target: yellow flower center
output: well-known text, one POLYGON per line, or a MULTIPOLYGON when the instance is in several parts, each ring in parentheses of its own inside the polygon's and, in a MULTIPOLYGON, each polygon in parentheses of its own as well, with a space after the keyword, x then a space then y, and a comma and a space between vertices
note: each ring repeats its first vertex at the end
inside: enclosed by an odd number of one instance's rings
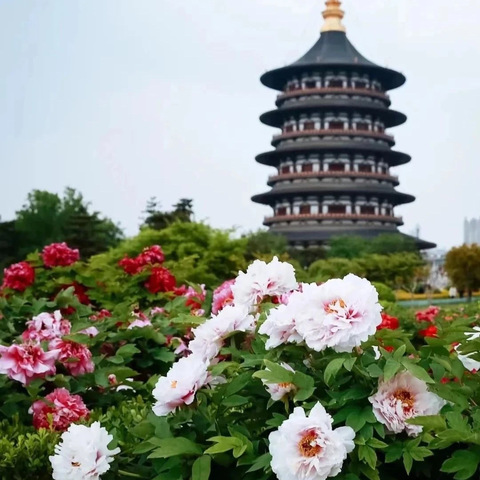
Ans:
POLYGON ((174 380, 175 381, 171 381, 171 388, 175 389, 177 387, 178 381, 174 380))
POLYGON ((301 455, 308 458, 314 457, 320 453, 322 449, 317 443, 317 436, 314 432, 310 431, 306 432, 299 442, 298 444, 298 448, 301 455))
POLYGON ((407 390, 403 389, 398 389, 400 390, 395 391, 393 395, 395 399, 400 400, 400 401, 404 410, 408 410, 412 409, 415 401, 415 399, 411 392, 407 390))
POLYGON ((344 300, 340 298, 333 301, 329 304, 325 306, 325 312, 329 314, 333 314, 338 313, 338 310, 342 308, 342 309, 346 307, 346 303, 344 300))

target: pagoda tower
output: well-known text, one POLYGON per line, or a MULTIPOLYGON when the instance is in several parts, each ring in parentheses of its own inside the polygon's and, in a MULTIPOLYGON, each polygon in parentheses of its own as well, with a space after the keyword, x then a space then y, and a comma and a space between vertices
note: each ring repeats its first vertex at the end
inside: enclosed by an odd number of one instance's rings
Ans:
MULTIPOLYGON (((342 21, 344 14, 339 0, 327 0, 320 38, 306 54, 293 64, 267 72, 261 78, 262 84, 280 92, 276 101, 276 109, 263 114, 259 119, 265 124, 282 130, 271 140, 275 150, 256 156, 256 162, 277 168, 277 172, 268 178, 269 192, 253 196, 252 201, 273 207, 273 215, 265 218, 264 225, 268 226, 271 232, 284 235, 291 245, 302 247, 323 244, 333 236, 354 235, 370 238, 383 233, 398 233, 398 227, 404 223, 394 212, 395 206, 415 201, 414 196, 396 191, 399 181, 389 170, 412 160, 410 156, 392 149, 395 144, 394 138, 385 129, 404 124, 407 116, 390 108, 391 100, 386 92, 405 84, 406 78, 401 73, 376 65, 361 55, 348 40, 342 21)), ((433 248, 433 243, 415 239, 419 248, 433 248)))

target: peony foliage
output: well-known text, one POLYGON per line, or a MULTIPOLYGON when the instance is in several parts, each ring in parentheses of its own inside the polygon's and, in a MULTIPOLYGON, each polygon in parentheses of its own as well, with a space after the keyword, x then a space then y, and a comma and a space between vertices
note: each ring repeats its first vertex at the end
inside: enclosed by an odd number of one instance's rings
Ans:
POLYGON ((48 246, 5 271, 0 300, 0 479, 104 480, 137 478, 161 480, 218 480, 222 479, 283 480, 392 480, 400 478, 465 480, 479 477, 480 449, 480 341, 477 305, 445 311, 432 307, 414 314, 380 302, 376 288, 367 280, 351 274, 319 284, 299 282, 293 266, 274 258, 270 263, 257 260, 235 277, 209 291, 202 285, 189 284, 170 267, 168 254, 159 244, 116 253, 116 264, 82 263, 79 253, 63 243, 48 246))

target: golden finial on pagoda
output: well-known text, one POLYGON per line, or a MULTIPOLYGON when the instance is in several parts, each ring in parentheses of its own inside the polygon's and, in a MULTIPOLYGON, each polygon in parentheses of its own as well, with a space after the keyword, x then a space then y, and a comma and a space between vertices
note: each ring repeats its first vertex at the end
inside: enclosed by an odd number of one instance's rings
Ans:
POLYGON ((346 32, 345 28, 341 22, 344 16, 344 12, 341 8, 341 0, 326 0, 326 10, 323 11, 322 14, 325 21, 321 29, 321 32, 336 31, 346 32))

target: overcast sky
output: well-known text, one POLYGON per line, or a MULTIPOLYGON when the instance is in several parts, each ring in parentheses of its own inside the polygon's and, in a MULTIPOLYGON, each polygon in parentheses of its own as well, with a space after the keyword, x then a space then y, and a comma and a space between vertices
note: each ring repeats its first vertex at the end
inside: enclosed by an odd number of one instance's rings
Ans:
MULTIPOLYGON (((267 70, 289 64, 304 54, 318 38, 324 1, 313 0, 0 0, 0 215, 4 221, 12 218, 33 188, 62 192, 67 185, 80 190, 96 209, 120 223, 129 236, 137 231, 141 214, 148 198, 155 195, 166 209, 182 197, 193 198, 197 219, 222 228, 237 226, 244 230, 257 230, 270 209, 250 202, 251 195, 267 190, 266 179, 273 169, 255 163, 254 155, 271 149, 270 140, 276 130, 259 123, 258 115, 273 108, 276 93, 259 84, 259 76, 267 70)), ((408 115, 407 124, 390 130, 396 137, 396 149, 413 155, 412 162, 393 171, 401 177, 399 190, 417 196, 416 203, 396 208, 396 214, 403 215, 407 234, 420 225, 421 237, 446 248, 463 242, 463 217, 480 217, 480 38, 478 31, 480 0, 345 0, 347 36, 363 55, 381 65, 396 69, 407 75, 407 84, 392 93, 393 108, 408 115)))

